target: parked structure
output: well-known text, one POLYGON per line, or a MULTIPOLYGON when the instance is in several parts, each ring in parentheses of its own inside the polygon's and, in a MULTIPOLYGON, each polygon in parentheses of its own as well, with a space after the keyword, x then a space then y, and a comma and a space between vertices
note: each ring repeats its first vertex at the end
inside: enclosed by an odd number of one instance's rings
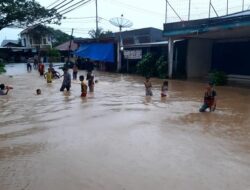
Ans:
POLYGON ((187 78, 197 78, 207 76, 211 70, 216 70, 223 71, 230 76, 250 76, 250 58, 248 54, 250 47, 250 11, 245 11, 221 17, 180 22, 164 24, 164 31, 163 33, 164 37, 168 38, 168 59, 169 67, 168 69, 170 78, 174 77, 178 77, 178 73, 185 74, 187 78))

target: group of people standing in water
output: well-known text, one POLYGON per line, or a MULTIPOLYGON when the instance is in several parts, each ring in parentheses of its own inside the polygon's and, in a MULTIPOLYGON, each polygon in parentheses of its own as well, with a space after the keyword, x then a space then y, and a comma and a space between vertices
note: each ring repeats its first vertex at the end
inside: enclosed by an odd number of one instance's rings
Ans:
MULTIPOLYGON (((204 95, 204 99, 203 104, 199 110, 201 112, 206 112, 207 108, 211 112, 215 111, 216 107, 217 99, 217 93, 214 88, 214 84, 211 82, 209 82, 206 88, 204 95)), ((86 97, 89 89, 89 92, 94 92, 94 89, 95 83, 99 82, 94 80, 94 76, 91 71, 88 71, 86 78, 87 82, 86 84, 84 75, 79 76, 79 78, 81 89, 81 97, 86 97)), ((63 68, 64 74, 62 75, 63 79, 62 84, 60 90, 60 91, 64 91, 65 89, 70 92, 71 84, 71 75, 69 72, 68 66, 63 68)), ((52 63, 49 64, 48 72, 45 74, 46 76, 47 83, 52 83, 52 79, 55 77, 60 78, 54 68, 52 63)), ((151 77, 146 77, 146 80, 144 81, 145 89, 145 95, 148 96, 153 96, 152 88, 152 84, 150 78, 151 77)), ((168 96, 168 82, 169 81, 165 80, 162 85, 161 88, 161 97, 163 98, 168 96)), ((34 63, 34 68, 37 67, 39 72, 40 76, 44 76, 45 65, 42 63, 35 63, 36 61, 34 63)), ((7 95, 10 89, 14 89, 11 87, 7 86, 3 84, 0 84, 0 95, 7 95)), ((74 65, 72 69, 73 73, 73 80, 77 80, 77 78, 78 70, 77 65, 74 65)), ((31 71, 31 67, 30 63, 27 63, 27 71, 29 72, 31 71)), ((37 89, 35 94, 40 95, 41 93, 41 89, 37 89)))
MULTIPOLYGON (((44 74, 44 66, 42 67, 41 68, 42 63, 39 63, 38 66, 38 71, 42 77, 44 75, 47 81, 48 84, 51 83, 54 78, 58 78, 63 77, 62 85, 61 86, 60 91, 62 91, 62 93, 65 89, 68 91, 70 91, 71 85, 71 75, 69 72, 69 71, 68 67, 63 67, 63 75, 61 76, 58 75, 58 71, 57 73, 54 68, 52 63, 49 64, 49 66, 48 71, 44 74)), ((89 87, 89 92, 94 92, 94 85, 98 82, 94 80, 94 76, 92 72, 93 71, 88 71, 86 78, 87 82, 88 81, 86 85, 85 81, 85 77, 83 75, 79 76, 79 80, 81 85, 81 97, 86 97, 87 95, 88 89, 89 87)), ((78 68, 76 64, 74 64, 72 69, 73 79, 73 80, 77 80, 78 70, 78 68)), ((37 89, 39 93, 36 94, 39 95, 41 94, 41 90, 39 89, 37 89)))
MULTIPOLYGON (((199 110, 201 112, 206 112, 207 108, 211 112, 215 111, 216 107, 217 99, 217 93, 214 88, 214 84, 213 82, 209 82, 206 88, 204 95, 204 99, 203 104, 199 110)), ((153 96, 152 88, 152 84, 150 80, 150 77, 146 77, 146 79, 144 83, 145 87, 145 95, 148 96, 153 96)), ((163 98, 168 96, 168 81, 165 80, 162 85, 161 88, 161 97, 163 98)))

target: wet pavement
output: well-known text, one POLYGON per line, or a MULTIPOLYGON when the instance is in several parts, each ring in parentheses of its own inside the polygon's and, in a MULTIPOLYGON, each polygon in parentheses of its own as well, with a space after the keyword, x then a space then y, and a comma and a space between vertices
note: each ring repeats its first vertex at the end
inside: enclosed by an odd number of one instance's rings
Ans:
POLYGON ((8 65, 6 74, 0 76, 0 83, 7 83, 15 88, 6 96, 0 97, 0 190, 124 190, 190 190, 250 190, 250 90, 230 87, 216 87, 219 97, 216 113, 197 113, 202 101, 204 84, 196 82, 174 81, 169 81, 169 97, 165 99, 160 99, 160 86, 162 81, 158 79, 152 79, 154 96, 146 99, 144 95, 143 77, 100 72, 94 72, 99 81, 95 86, 95 94, 89 94, 87 98, 80 98, 80 86, 79 81, 73 82, 71 93, 59 92, 62 79, 54 80, 52 84, 47 84, 43 77, 39 77, 37 70, 27 74, 25 65, 8 65), (42 96, 36 96, 35 91, 39 87, 42 91, 42 96))

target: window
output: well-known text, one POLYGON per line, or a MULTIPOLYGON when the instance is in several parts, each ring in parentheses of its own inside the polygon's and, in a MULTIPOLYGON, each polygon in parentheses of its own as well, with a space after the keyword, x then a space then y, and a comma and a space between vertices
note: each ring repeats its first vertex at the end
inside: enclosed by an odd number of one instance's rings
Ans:
POLYGON ((26 46, 26 38, 23 38, 23 44, 25 48, 26 46))
POLYGON ((43 38, 43 44, 47 44, 47 42, 46 38, 43 38))
POLYGON ((30 45, 32 45, 32 41, 33 42, 31 37, 30 40, 30 45))

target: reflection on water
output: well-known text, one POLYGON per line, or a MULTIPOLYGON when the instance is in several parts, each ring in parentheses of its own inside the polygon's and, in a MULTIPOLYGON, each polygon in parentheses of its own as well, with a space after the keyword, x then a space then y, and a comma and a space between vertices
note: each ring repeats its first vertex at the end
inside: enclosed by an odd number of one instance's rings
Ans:
MULTIPOLYGON (((160 98, 160 89, 162 80, 152 79, 154 97, 144 97, 143 77, 99 72, 94 72, 99 82, 95 86, 95 94, 88 94, 88 98, 80 98, 80 81, 73 81, 71 93, 59 91, 62 79, 56 80, 50 85, 35 71, 27 73, 25 64, 8 65, 6 74, 0 76, 0 83, 5 83, 13 86, 14 88, 9 95, 0 97, 0 190, 33 189, 39 190, 50 189, 56 190, 81 189, 97 190, 102 189, 112 190, 123 189, 149 190, 154 189, 170 189, 174 190, 189 189, 197 190, 216 189, 224 190, 249 189, 250 185, 250 117, 250 90, 230 87, 218 87, 219 100, 217 112, 200 114, 198 110, 201 104, 204 87, 204 84, 194 82, 174 81, 169 81, 169 98, 160 98), (35 91, 39 87, 42 91, 42 96, 36 96, 35 91)), ((80 74, 87 75, 82 70, 80 74)))

